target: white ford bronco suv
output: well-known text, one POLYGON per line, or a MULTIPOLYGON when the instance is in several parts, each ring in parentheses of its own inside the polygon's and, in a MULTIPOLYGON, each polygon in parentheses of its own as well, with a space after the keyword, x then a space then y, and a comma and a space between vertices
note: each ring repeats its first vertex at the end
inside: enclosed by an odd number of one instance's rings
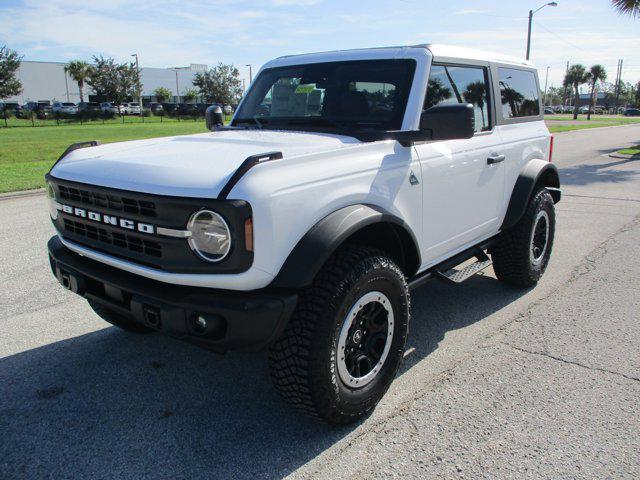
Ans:
POLYGON ((62 285, 85 298, 98 315, 114 325, 137 333, 160 331, 215 351, 268 349, 272 381, 283 397, 300 409, 332 423, 349 423, 370 412, 391 384, 403 356, 410 314, 410 290, 432 277, 459 283, 492 264, 498 280, 524 289, 535 285, 546 269, 552 249, 555 225, 554 204, 560 200, 559 176, 551 160, 552 138, 543 121, 536 69, 524 60, 438 44, 331 52, 278 58, 263 66, 227 127, 222 125, 220 107, 208 109, 208 133, 101 145, 96 140, 70 146, 47 174, 50 214, 57 233, 48 243, 52 271, 62 285))

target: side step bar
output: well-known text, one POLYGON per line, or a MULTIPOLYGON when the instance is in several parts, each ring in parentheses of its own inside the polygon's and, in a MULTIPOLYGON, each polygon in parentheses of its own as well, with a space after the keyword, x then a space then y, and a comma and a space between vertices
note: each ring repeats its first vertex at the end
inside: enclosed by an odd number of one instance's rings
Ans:
POLYGON ((438 277, 455 283, 461 283, 476 274, 490 266, 493 262, 491 260, 483 250, 479 250, 475 256, 477 261, 465 267, 458 270, 454 268, 449 269, 445 271, 437 270, 436 273, 438 277))
POLYGON ((496 237, 492 237, 484 242, 468 249, 437 265, 427 270, 420 273, 408 281, 408 286, 412 290, 420 286, 428 280, 434 277, 439 278, 456 283, 461 283, 477 273, 489 267, 493 262, 485 252, 495 241, 496 237), (475 257, 477 261, 457 271, 455 267, 475 257))

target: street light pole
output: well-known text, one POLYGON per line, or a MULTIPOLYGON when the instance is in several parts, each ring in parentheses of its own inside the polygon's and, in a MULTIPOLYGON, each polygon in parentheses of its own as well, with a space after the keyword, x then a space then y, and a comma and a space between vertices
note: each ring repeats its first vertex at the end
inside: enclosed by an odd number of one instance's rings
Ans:
POLYGON ((250 64, 248 64, 244 66, 250 67, 249 68, 249 82, 251 85, 252 81, 252 65, 250 64))
POLYGON ((142 101, 141 81, 140 76, 139 60, 137 52, 136 53, 131 55, 131 56, 135 57, 136 63, 136 68, 138 76, 137 77, 137 83, 138 91, 140 115, 142 117, 143 112, 142 101))
POLYGON ((531 33, 532 29, 532 25, 533 15, 546 6, 557 7, 558 3, 554 1, 543 5, 537 9, 529 11, 528 22, 527 48, 526 49, 526 60, 530 60, 531 33))
POLYGON ((177 67, 173 69, 175 73, 176 83, 176 102, 179 103, 180 103, 179 89, 178 78, 178 69, 177 67))

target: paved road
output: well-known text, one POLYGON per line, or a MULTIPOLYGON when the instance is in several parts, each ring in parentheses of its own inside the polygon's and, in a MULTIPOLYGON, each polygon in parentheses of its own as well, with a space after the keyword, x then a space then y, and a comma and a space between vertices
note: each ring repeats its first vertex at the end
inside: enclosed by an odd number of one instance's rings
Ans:
POLYGON ((45 243, 51 233, 43 196, 0 200, 0 452, 0 478, 280 478, 409 477, 572 478, 640 478, 640 304, 640 266, 640 162, 614 159, 602 155, 620 147, 640 142, 640 125, 579 131, 556 135, 555 161, 561 169, 565 197, 558 207, 558 231, 553 260, 541 284, 532 291, 513 290, 497 283, 490 272, 457 286, 432 281, 414 293, 411 335, 403 367, 387 396, 369 419, 356 426, 335 429, 296 414, 280 401, 268 382, 265 356, 234 354, 220 357, 162 336, 134 336, 108 326, 96 318, 84 302, 56 285, 48 270, 45 243))

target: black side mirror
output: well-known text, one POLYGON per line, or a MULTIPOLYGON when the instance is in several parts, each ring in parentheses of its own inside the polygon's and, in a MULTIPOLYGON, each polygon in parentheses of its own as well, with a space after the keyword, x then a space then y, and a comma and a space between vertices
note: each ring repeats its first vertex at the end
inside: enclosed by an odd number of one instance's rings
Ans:
POLYGON ((218 127, 224 126, 224 119, 222 109, 219 105, 213 105, 206 108, 205 114, 206 128, 210 130, 214 130, 218 127))
POLYGON ((429 133, 429 139, 433 141, 442 140, 465 139, 473 137, 475 128, 475 118, 473 104, 444 104, 434 106, 422 112, 420 120, 420 132, 429 133))

